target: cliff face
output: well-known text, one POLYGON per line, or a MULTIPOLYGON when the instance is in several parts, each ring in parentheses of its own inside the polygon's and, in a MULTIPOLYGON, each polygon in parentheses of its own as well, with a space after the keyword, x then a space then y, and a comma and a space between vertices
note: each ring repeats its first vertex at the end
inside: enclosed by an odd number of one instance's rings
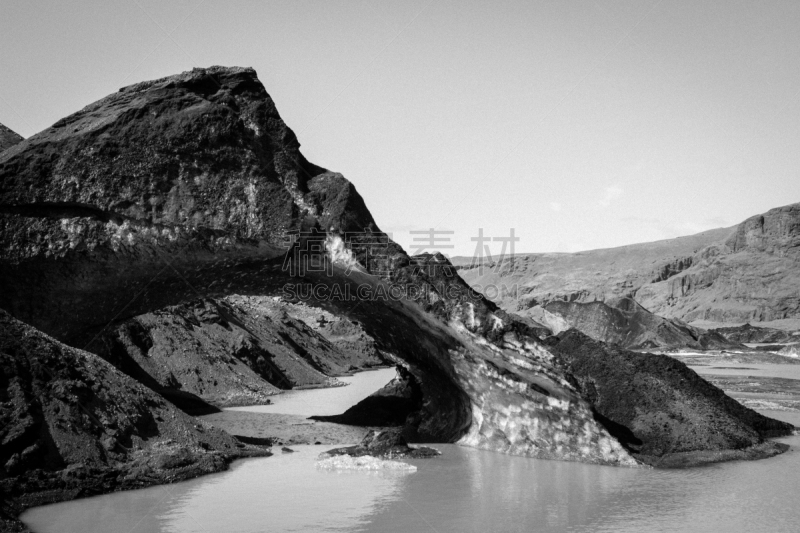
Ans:
POLYGON ((24 140, 21 136, 16 133, 0 123, 0 153, 24 140))
POLYGON ((750 218, 738 226, 729 238, 698 253, 696 265, 674 277, 653 285, 643 287, 636 295, 637 300, 654 312, 666 316, 676 316, 688 321, 705 320, 720 322, 768 321, 800 317, 800 203, 770 210, 763 215, 750 218))
POLYGON ((534 254, 507 259, 501 264, 472 266, 468 260, 458 261, 460 275, 472 286, 503 285, 512 289, 498 302, 502 308, 525 315, 528 309, 558 300, 583 303, 630 297, 655 314, 688 322, 699 320, 722 322, 764 321, 800 317, 800 204, 792 204, 749 219, 734 228, 714 230, 688 237, 616 248, 567 254, 534 254))
POLYGON ((762 252, 784 257, 792 257, 796 259, 800 256, 800 204, 794 204, 770 210, 770 211, 762 215, 757 215, 748 219, 739 225, 725 243, 732 253, 747 251, 756 253, 762 252))

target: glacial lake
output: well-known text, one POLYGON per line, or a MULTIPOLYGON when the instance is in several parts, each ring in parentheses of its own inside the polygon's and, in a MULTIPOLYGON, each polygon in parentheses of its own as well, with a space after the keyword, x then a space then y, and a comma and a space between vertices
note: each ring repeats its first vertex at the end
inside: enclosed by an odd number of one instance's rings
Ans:
MULTIPOLYGON (((632 532, 655 531, 764 532, 800 531, 800 435, 779 439, 792 447, 781 456, 754 462, 738 461, 685 470, 656 470, 645 468, 619 468, 522 458, 452 445, 433 445, 444 453, 436 459, 407 461, 417 467, 417 472, 373 471, 327 471, 316 468, 316 457, 326 446, 292 446, 296 453, 277 453, 272 457, 236 461, 228 471, 180 483, 50 505, 29 510, 21 518, 34 532, 182 532, 238 532, 242 533, 340 531, 373 532, 632 532)), ((367 395, 393 377, 393 371, 382 370, 354 375, 349 387, 296 391, 285 399, 295 414, 303 414, 289 402, 301 402, 318 415, 320 402, 333 412, 341 412, 355 402, 352 392, 361 386, 367 395)), ((761 411, 765 414, 800 426, 800 412, 761 411)), ((703 373, 716 373, 712 367, 697 367, 703 373)), ((781 368, 759 370, 780 375, 781 368)), ((742 375, 751 375, 753 370, 735 369, 742 375)), ((271 409, 281 405, 279 396, 271 409)))
POLYGON ((349 408, 384 386, 396 376, 395 367, 361 372, 352 376, 339 377, 338 380, 347 384, 347 386, 318 389, 296 390, 288 391, 271 397, 272 404, 226 408, 225 411, 240 411, 264 413, 274 413, 309 416, 314 415, 326 416, 340 414, 349 408))

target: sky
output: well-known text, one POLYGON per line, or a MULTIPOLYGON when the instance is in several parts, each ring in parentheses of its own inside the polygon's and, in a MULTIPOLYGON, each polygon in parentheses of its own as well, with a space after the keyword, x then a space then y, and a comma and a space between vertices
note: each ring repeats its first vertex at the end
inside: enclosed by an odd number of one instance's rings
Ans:
POLYGON ((197 1, 59 2, 0 0, 0 122, 26 137, 123 86, 206 65, 253 66, 310 161, 346 176, 363 196, 379 226, 409 251, 430 251, 430 228, 448 255, 474 255, 481 229, 489 252, 497 255, 514 230, 516 253, 569 252, 664 239, 731 225, 773 208, 800 200, 800 2, 763 0, 509 1, 405 0, 401 2, 336 1, 197 1))

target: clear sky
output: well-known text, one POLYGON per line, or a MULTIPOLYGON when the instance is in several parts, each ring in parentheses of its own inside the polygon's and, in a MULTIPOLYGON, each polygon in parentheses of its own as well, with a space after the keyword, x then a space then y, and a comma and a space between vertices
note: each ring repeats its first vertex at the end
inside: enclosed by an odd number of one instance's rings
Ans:
POLYGON ((763 0, 505 1, 405 0, 401 2, 333 1, 204 1, 56 2, 0 0, 0 122, 26 137, 124 85, 207 65, 253 66, 312 162, 342 173, 356 185, 380 226, 413 251, 410 230, 453 230, 450 255, 472 255, 479 227, 489 237, 504 237, 515 228, 518 252, 572 251, 669 238, 733 224, 771 208, 800 200, 800 2, 763 0))

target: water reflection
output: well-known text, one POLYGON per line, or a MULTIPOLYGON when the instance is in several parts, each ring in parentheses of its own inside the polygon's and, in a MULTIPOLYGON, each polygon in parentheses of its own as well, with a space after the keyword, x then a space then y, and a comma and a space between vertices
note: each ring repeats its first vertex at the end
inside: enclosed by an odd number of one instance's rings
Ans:
MULTIPOLYGON (((361 531, 411 531, 428 530, 440 532, 533 531, 564 531, 579 532, 602 531, 636 532, 647 531, 800 531, 800 515, 794 502, 800 488, 800 454, 793 450, 779 457, 763 461, 727 463, 686 470, 629 469, 520 458, 449 445, 443 458, 426 463, 413 461, 419 468, 418 473, 403 480, 398 499, 389 505, 380 506, 361 531)), ((800 438, 792 437, 783 440, 797 446, 800 438)))
MULTIPOLYGON (((800 531, 800 515, 794 502, 800 491, 800 454, 793 450, 779 457, 761 461, 728 463, 687 470, 666 471, 641 468, 620 468, 528 459, 444 444, 441 458, 411 461, 418 467, 417 473, 381 472, 335 472, 316 470, 314 462, 320 446, 298 446, 298 453, 237 462, 230 471, 179 484, 104 496, 38 508, 22 516, 35 532, 88 532, 112 531, 192 533, 214 531, 260 532, 267 531, 356 531, 373 532, 406 531, 468 532, 505 531, 621 531, 800 531)), ((800 437, 790 437, 784 441, 800 445, 800 437)))
MULTIPOLYGON (((800 436, 781 439, 793 446, 789 452, 775 458, 751 462, 735 462, 677 471, 611 467, 529 459, 450 445, 436 445, 444 454, 436 459, 410 461, 418 467, 417 473, 387 472, 331 472, 315 468, 316 456, 326 448, 319 446, 296 446, 297 453, 236 462, 229 471, 185 482, 30 509, 22 518, 34 532, 114 532, 149 533, 329 531, 399 532, 417 531, 454 532, 585 532, 698 531, 721 532, 800 531, 800 512, 795 501, 800 491, 800 436)), ((763 412, 768 416, 800 425, 800 412, 763 412)), ((312 409, 325 402, 316 398, 326 390, 303 391, 312 409)), ((383 383, 392 377, 394 370, 364 376, 383 383)), ((382 384, 368 383, 360 394, 362 398, 382 384)))

